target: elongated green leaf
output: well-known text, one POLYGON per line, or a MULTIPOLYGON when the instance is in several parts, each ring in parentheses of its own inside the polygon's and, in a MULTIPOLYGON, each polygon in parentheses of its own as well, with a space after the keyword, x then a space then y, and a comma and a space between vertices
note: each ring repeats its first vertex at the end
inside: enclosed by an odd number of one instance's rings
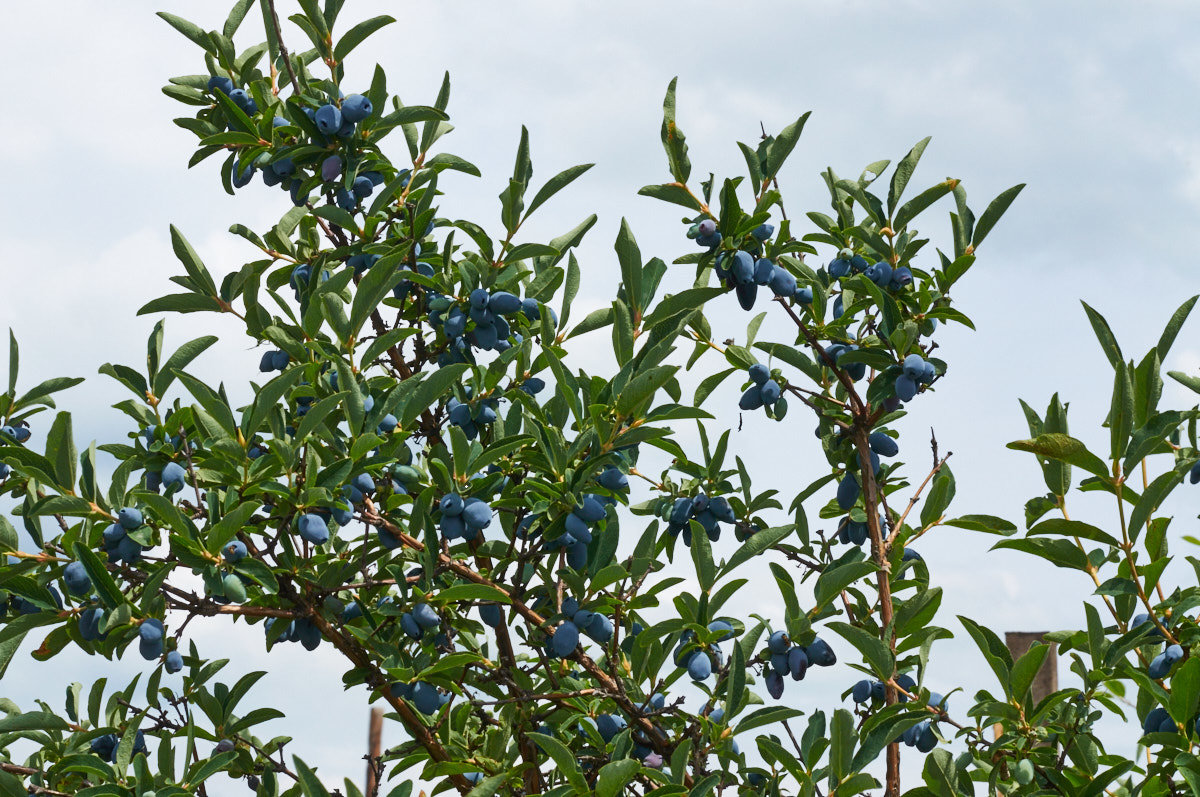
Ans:
POLYGON ((160 11, 156 14, 183 35, 209 53, 215 56, 217 52, 208 34, 199 26, 181 17, 167 12, 160 11))
POLYGON ((688 191, 683 184, 676 182, 658 185, 647 185, 638 190, 638 194, 685 207, 695 211, 703 210, 703 205, 694 194, 688 191))
POLYGON ((1174 313, 1166 325, 1156 347, 1158 355, 1160 361, 1165 359, 1180 329, 1192 310, 1200 296, 1192 296, 1183 303, 1174 313))
POLYGON ((893 220, 894 229, 898 231, 902 230, 919 214, 939 199, 950 193, 957 184, 958 180, 948 180, 927 189, 900 207, 896 213, 893 220))
POLYGON ((104 605, 111 610, 116 608, 125 602, 125 598, 116 582, 96 553, 78 541, 73 544, 72 549, 77 560, 82 563, 91 581, 93 586, 104 605))
POLYGON ((25 731, 44 730, 67 730, 68 726, 67 722, 53 713, 40 712, 12 713, 0 719, 0 733, 13 733, 25 731))
POLYGON ((1155 511, 1175 487, 1182 483, 1183 474, 1188 470, 1188 463, 1184 462, 1173 470, 1165 472, 1152 481, 1137 500, 1129 517, 1128 532, 1131 540, 1136 540, 1140 531, 1155 511))
POLYGON ((1002 192, 991 202, 980 217, 974 228, 972 240, 972 246, 977 248, 1025 186, 1025 184, 1018 184, 1002 192))
POLYGON ((1027 652, 1014 662, 1011 671, 1008 692, 1016 700, 1023 701, 1044 661, 1050 649, 1049 645, 1041 644, 1035 644, 1027 652))
POLYGON ((971 514, 941 521, 943 525, 958 527, 970 530, 1007 536, 1011 535, 1017 531, 1017 526, 1002 518, 987 515, 971 514))
POLYGON ((176 378, 176 371, 183 369, 218 340, 216 336, 209 335, 194 339, 180 346, 167 360, 160 369, 153 382, 153 391, 159 398, 163 397, 166 391, 176 378))
POLYGON ((874 572, 877 568, 872 562, 850 562, 826 570, 818 577, 814 590, 814 605, 809 613, 814 616, 837 597, 841 591, 860 579, 874 572))
POLYGON ((888 212, 889 218, 893 215, 900 199, 924 151, 931 139, 927 137, 915 145, 906 156, 897 163, 890 183, 888 199, 888 212))
POLYGON ((1043 535, 1052 535, 1085 539, 1116 547, 1119 543, 1118 540, 1108 533, 1092 525, 1079 521, 1062 518, 1052 518, 1041 522, 1029 529, 1028 535, 1032 536, 1043 535))
POLYGON ((470 367, 466 364, 461 363, 450 365, 438 370, 422 381, 411 391, 411 395, 405 403, 403 412, 400 416, 401 426, 408 427, 420 414, 441 397, 447 394, 453 384, 460 382, 463 376, 470 367))
POLYGON ((887 645, 879 638, 858 627, 841 622, 827 622, 827 627, 836 632, 857 649, 861 653, 876 675, 882 680, 891 679, 895 669, 894 658, 887 645))
POLYGON ((564 170, 547 181, 537 193, 525 211, 526 219, 540 206, 554 195, 594 166, 594 164, 581 164, 564 170))
POLYGON ((664 101, 664 112, 661 133, 661 139, 668 158, 669 171, 678 183, 686 184, 690 175, 691 164, 688 158, 688 150, 683 132, 676 125, 676 87, 678 78, 674 78, 670 81, 664 101))
POLYGON ((531 733, 527 735, 540 749, 554 760, 558 770, 580 794, 589 794, 591 790, 579 769, 578 763, 574 754, 564 744, 554 737, 538 733, 531 733))
POLYGON ((795 524, 758 530, 747 540, 738 547, 721 568, 720 574, 721 578, 727 575, 738 566, 757 556, 789 536, 795 529, 795 524))
POLYGON ((605 764, 598 773, 595 790, 596 797, 616 797, 623 793, 625 786, 630 782, 640 769, 639 761, 632 759, 624 759, 605 764))
POLYGON ((1103 351, 1114 369, 1123 364, 1123 355, 1109 324, 1103 316, 1085 302, 1080 302, 1083 306, 1103 351))
POLYGON ((349 53, 370 35, 389 24, 396 22, 392 16, 382 15, 361 22, 354 26, 344 34, 334 47, 334 59, 339 62, 343 61, 349 53))
POLYGON ((1030 452, 1042 457, 1081 467, 1101 479, 1111 482, 1111 474, 1106 464, 1097 456, 1088 450, 1084 443, 1066 434, 1054 432, 1040 435, 1032 440, 1015 441, 1008 444, 1006 448, 1030 452))
POLYGON ((297 775, 297 779, 305 797, 329 797, 329 793, 322 784, 312 769, 297 756, 293 756, 294 766, 297 775))
POLYGON ((144 305, 138 310, 137 315, 145 315, 163 312, 173 313, 220 312, 222 308, 215 297, 192 293, 172 294, 152 300, 144 305))
POLYGON ((217 291, 214 281, 195 251, 183 235, 175 226, 171 224, 170 229, 173 250, 196 285, 198 292, 202 292, 209 296, 217 296, 217 291))
POLYGON ((767 161, 763 176, 764 181, 769 181, 776 177, 786 159, 794 149, 799 140, 811 112, 806 112, 795 121, 783 129, 774 139, 768 147, 767 161))

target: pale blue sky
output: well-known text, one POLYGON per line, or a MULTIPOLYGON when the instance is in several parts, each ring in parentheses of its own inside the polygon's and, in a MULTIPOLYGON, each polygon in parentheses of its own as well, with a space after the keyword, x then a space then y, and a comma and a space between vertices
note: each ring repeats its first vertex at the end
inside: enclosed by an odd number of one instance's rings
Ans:
MULTIPOLYGON (((735 174, 743 165, 735 140, 753 141, 760 120, 775 131, 808 109, 814 114, 781 179, 791 216, 828 207, 818 172, 827 165, 850 177, 878 158, 897 159, 925 134, 934 136, 913 186, 962 178, 978 214, 997 192, 1019 181, 1030 185, 988 240, 955 298, 979 331, 950 330, 938 340, 951 373, 903 422, 905 453, 924 445, 932 424, 960 482, 952 513, 985 512, 1020 520, 1022 503, 1042 485, 1033 460, 1003 447, 1026 433, 1017 397, 1041 409, 1055 390, 1072 403, 1073 432, 1099 442, 1111 377, 1078 303, 1083 298, 1109 317, 1128 355, 1138 357, 1155 342, 1167 314, 1197 289, 1193 242, 1200 205, 1200 54, 1193 45, 1200 9, 1190 3, 1011 2, 986 6, 954 2, 660 3, 467 2, 426 4, 349 0, 347 19, 390 12, 403 19, 356 52, 346 90, 367 79, 376 59, 390 71, 390 86, 409 104, 432 102, 444 69, 452 75, 451 119, 459 128, 443 146, 481 166, 485 178, 446 178, 444 215, 499 224, 497 195, 508 177, 521 123, 530 127, 536 182, 576 162, 599 164, 524 229, 530 240, 550 239, 593 211, 601 216, 582 251, 585 309, 605 304, 617 281, 611 246, 621 216, 629 217, 644 253, 670 258, 691 251, 675 208, 636 196, 637 187, 667 178, 658 132, 663 89, 679 74, 679 122, 688 137, 695 173, 735 174)), ((172 289, 168 222, 180 226, 216 273, 226 273, 256 253, 224 231, 234 221, 263 228, 288 208, 286 197, 257 183, 231 199, 220 190, 215 160, 186 171, 193 137, 169 122, 189 110, 159 93, 166 77, 204 69, 195 49, 151 13, 162 8, 217 28, 225 4, 176 2, 101 4, 78 1, 14 6, 5 12, 14 35, 0 54, 0 70, 13 84, 0 165, 10 187, 0 198, 0 264, 7 322, 23 344, 23 384, 63 373, 91 378, 64 398, 82 442, 125 434, 120 415, 107 407, 123 395, 95 369, 106 360, 139 365, 153 320, 132 315, 145 301, 172 289)), ((991 541, 947 528, 921 545, 936 582, 946 589, 941 621, 964 638, 942 643, 929 683, 940 691, 996 687, 953 616, 964 613, 1001 631, 1078 627, 1088 580, 1008 553, 985 553, 991 541)), ((358 693, 342 696, 337 661, 287 646, 266 657, 259 634, 215 623, 189 628, 206 652, 272 671, 253 695, 289 711, 296 749, 326 772, 360 779, 366 714, 358 693)), ((734 444, 767 484, 795 491, 824 467, 807 418, 795 411, 782 427, 750 415, 734 444)), ((241 396, 258 360, 235 324, 207 315, 167 322, 174 343, 214 329, 223 337, 195 369, 241 396)), ((57 706, 66 681, 139 670, 136 654, 123 665, 64 655, 38 673, 24 651, 0 686, 3 696, 44 696, 57 706)), ((855 677, 841 669, 789 687, 786 700, 829 707, 855 677)), ((1195 372, 1200 363, 1193 322, 1181 336, 1167 366, 1195 372)), ((1196 493, 1180 491, 1172 537, 1195 532, 1196 493)), ((712 307, 713 324, 737 336, 748 319, 730 300, 712 307)), ((601 371, 612 349, 600 334, 575 365, 601 371)), ((922 226, 938 245, 948 239, 947 207, 940 204, 922 226)), ((738 607, 779 616, 779 597, 769 590, 738 607)), ((1079 515, 1105 522, 1109 507, 1076 500, 1079 515)), ((1168 383, 1164 406, 1190 406, 1192 397, 1168 383)), ((714 409, 737 404, 733 386, 716 394, 714 409)))

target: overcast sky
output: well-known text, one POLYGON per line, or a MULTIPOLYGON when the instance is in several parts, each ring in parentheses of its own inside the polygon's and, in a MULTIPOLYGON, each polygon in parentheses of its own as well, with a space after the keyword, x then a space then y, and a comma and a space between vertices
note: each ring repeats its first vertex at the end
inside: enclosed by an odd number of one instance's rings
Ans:
MULTIPOLYGON (((583 310, 607 304, 618 280, 611 244, 622 216, 629 217, 644 253, 670 259, 691 251, 677 208, 636 196, 639 186, 669 179, 658 137, 663 90, 679 75, 679 122, 688 137, 695 174, 730 176, 744 167, 734 141, 754 142, 761 123, 774 132, 808 109, 813 115, 780 180, 792 218, 829 205, 819 173, 826 165, 851 178, 877 158, 897 159, 926 134, 934 136, 912 185, 916 189, 953 175, 963 180, 977 215, 998 191, 1021 181, 1029 186, 980 250, 980 260, 953 297, 979 330, 948 329, 937 338, 950 375, 912 404, 901 444, 920 479, 931 425, 959 480, 952 514, 992 513, 1020 521, 1023 501, 1044 490, 1034 460, 1003 446, 1027 434, 1017 397, 1041 409, 1055 390, 1070 402, 1073 433, 1100 442, 1112 377, 1079 305, 1081 298, 1108 316, 1128 356, 1142 357, 1172 309, 1197 291, 1193 241, 1200 204, 1200 52, 1193 45, 1200 9, 1189 3, 1010 2, 989 7, 956 2, 658 3, 467 2, 418 4, 349 0, 343 25, 385 11, 402 18, 354 54, 345 90, 363 89, 377 60, 390 72, 389 87, 410 104, 431 104, 445 69, 454 81, 449 111, 457 129, 443 147, 480 165, 484 178, 445 178, 443 216, 476 220, 499 230, 497 195, 506 182, 522 123, 530 127, 536 184, 575 162, 598 165, 523 228, 527 240, 549 240, 594 211, 601 218, 579 255, 584 272, 583 310)), ((177 223, 218 276, 255 257, 256 251, 225 232, 232 222, 262 229, 290 207, 285 196, 258 183, 230 198, 220 188, 216 159, 186 170, 195 139, 169 121, 190 111, 158 90, 169 76, 204 71, 198 51, 151 13, 163 8, 215 29, 224 21, 223 2, 95 3, 13 4, 0 69, 12 86, 0 162, 9 189, 0 195, 0 318, 21 340, 24 387, 51 375, 88 375, 89 382, 63 397, 81 443, 117 439, 129 431, 110 405, 125 396, 96 367, 108 361, 140 366, 154 318, 133 316, 143 302, 172 290, 166 278, 178 272, 166 228, 177 223)), ((960 637, 940 644, 928 684, 939 691, 997 687, 953 615, 962 613, 1001 631, 1081 627, 1088 579, 1014 554, 986 551, 993 540, 945 528, 920 545, 937 583, 947 590, 940 620, 960 637)), ((266 656, 259 632, 218 622, 188 628, 206 653, 271 672, 250 697, 283 708, 292 718, 274 730, 296 736, 296 750, 328 775, 360 777, 367 715, 361 692, 341 693, 339 660, 286 645, 266 656)), ((752 413, 733 441, 763 485, 796 491, 824 468, 809 418, 796 410, 782 427, 752 413)), ((258 358, 232 319, 205 316, 168 319, 169 344, 214 331, 222 339, 194 368, 243 398, 258 358)), ((35 694, 59 706, 64 683, 142 670, 136 651, 122 665, 65 654, 37 672, 23 649, 0 689, 27 707, 35 694)), ((788 689, 791 704, 832 706, 855 676, 840 667, 788 689)), ((1193 322, 1180 337, 1166 367, 1195 372, 1200 364, 1193 322)), ((1177 517, 1170 537, 1195 532, 1196 494, 1182 490, 1169 508, 1177 517)), ((710 308, 717 328, 737 337, 749 319, 729 297, 710 308)), ((603 373, 612 351, 603 332, 585 346, 573 366, 603 373)), ((715 393, 716 428, 737 425, 735 385, 715 393)), ((745 597, 736 609, 781 617, 780 598, 771 590, 745 597)), ((929 211, 921 229, 946 248, 948 203, 929 211)), ((1076 496, 1074 516, 1108 523, 1112 505, 1076 496)), ((1168 381, 1163 406, 1190 407, 1194 396, 1168 381)), ((242 48, 261 39, 253 13, 237 41, 242 48)), ((1131 733, 1109 728, 1117 750, 1132 753, 1131 733)), ((773 320, 763 329, 783 340, 788 328, 773 320)), ((404 147, 398 134, 389 142, 398 160, 404 147)), ((289 25, 285 36, 298 47, 301 34, 289 25)))

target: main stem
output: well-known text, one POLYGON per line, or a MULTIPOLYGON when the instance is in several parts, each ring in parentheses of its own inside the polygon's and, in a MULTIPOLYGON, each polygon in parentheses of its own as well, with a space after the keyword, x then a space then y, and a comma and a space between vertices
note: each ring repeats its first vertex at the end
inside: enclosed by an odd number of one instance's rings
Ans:
MULTIPOLYGON (((877 584, 880 606, 880 616, 883 638, 894 658, 896 650, 893 623, 893 604, 890 583, 890 565, 888 546, 884 532, 879 523, 879 510, 880 498, 877 484, 871 465, 869 443, 870 425, 869 408, 864 407, 861 411, 854 411, 853 440, 858 454, 864 502, 872 551, 877 567, 877 584)), ((888 745, 886 756, 887 769, 886 774, 885 797, 898 797, 900 793, 900 764, 899 743, 895 741, 888 745)), ((897 702, 897 691, 892 683, 895 673, 890 673, 885 681, 885 705, 890 706, 897 702)))

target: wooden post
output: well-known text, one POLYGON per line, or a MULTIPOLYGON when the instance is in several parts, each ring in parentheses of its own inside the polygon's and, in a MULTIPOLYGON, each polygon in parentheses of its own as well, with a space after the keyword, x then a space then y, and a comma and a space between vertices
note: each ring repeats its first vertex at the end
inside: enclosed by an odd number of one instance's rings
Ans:
MULTIPOLYGON (((1044 641, 1045 632, 1005 632, 1005 643, 1014 661, 1024 655, 1035 643, 1042 642, 1050 648, 1031 686, 1031 695, 1034 705, 1058 689, 1057 650, 1057 643, 1044 641)), ((998 738, 1004 731, 999 723, 993 726, 994 736, 998 738)))
POLYGON ((380 707, 371 708, 369 724, 369 750, 367 761, 366 788, 364 794, 368 797, 377 797, 379 785, 379 772, 380 766, 382 725, 384 713, 380 707))

